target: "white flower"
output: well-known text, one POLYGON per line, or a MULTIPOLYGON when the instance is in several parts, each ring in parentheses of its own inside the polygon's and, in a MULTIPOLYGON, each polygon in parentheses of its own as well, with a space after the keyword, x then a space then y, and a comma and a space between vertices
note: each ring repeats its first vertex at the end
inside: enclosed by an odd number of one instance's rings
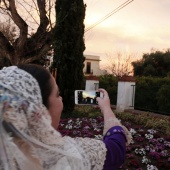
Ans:
POLYGON ((164 144, 166 147, 170 147, 170 142, 169 141, 165 141, 164 144))
POLYGON ((130 144, 134 144, 135 143, 133 139, 132 139, 130 143, 130 144))
POLYGON ((151 161, 145 156, 143 156, 142 158, 142 162, 143 164, 147 164, 151 161))
POLYGON ((78 129, 82 126, 79 125, 74 125, 74 128, 78 129))
POLYGON ((151 134, 145 134, 145 138, 148 139, 153 139, 153 135, 151 134))
POLYGON ((167 150, 163 150, 162 152, 161 150, 161 155, 164 157, 168 156, 168 151, 167 150))
POLYGON ((71 123, 72 122, 71 118, 68 122, 69 123, 71 123))
POLYGON ((153 129, 148 129, 148 132, 151 134, 155 134, 157 131, 153 129))
POLYGON ((159 169, 155 166, 151 165, 148 164, 147 166, 147 170, 157 170, 159 169))
POLYGON ((135 153, 141 155, 146 155, 145 149, 143 148, 137 149, 139 148, 135 149, 135 153))
POLYGON ((139 149, 137 149, 139 148, 135 149, 135 153, 138 154, 139 153, 139 149))
POLYGON ((135 129, 130 128, 129 133, 130 131, 131 135, 135 135, 136 133, 135 129))
POLYGON ((144 148, 140 148, 142 149, 139 149, 139 154, 142 155, 146 155, 145 149, 144 148))
POLYGON ((72 125, 68 124, 68 126, 67 124, 65 128, 68 129, 72 129, 72 125))
POLYGON ((75 124, 80 125, 82 124, 82 121, 77 120, 75 123, 75 124))

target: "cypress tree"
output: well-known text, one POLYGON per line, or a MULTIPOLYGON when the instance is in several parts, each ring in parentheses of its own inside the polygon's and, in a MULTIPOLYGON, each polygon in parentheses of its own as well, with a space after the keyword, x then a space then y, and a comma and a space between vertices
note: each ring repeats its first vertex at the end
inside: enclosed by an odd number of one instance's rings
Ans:
POLYGON ((64 106, 63 115, 69 117, 73 110, 75 105, 74 100, 74 91, 78 89, 84 89, 84 77, 83 70, 85 57, 83 55, 83 51, 85 50, 84 37, 84 27, 85 9, 85 5, 83 0, 56 0, 56 27, 55 31, 54 52, 53 67, 57 68, 57 75, 56 80, 59 87, 60 93, 63 99, 64 106))

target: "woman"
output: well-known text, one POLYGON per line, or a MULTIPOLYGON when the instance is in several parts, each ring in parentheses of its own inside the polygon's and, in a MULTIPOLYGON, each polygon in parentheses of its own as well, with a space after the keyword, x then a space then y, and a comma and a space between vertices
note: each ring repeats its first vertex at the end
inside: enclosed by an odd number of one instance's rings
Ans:
POLYGON ((117 120, 110 107, 110 101, 107 92, 103 89, 99 89, 105 96, 102 98, 97 98, 100 108, 104 116, 104 136, 103 141, 87 138, 72 138, 67 136, 62 137, 60 133, 56 130, 60 120, 60 116, 63 108, 62 99, 59 95, 59 91, 54 79, 46 69, 40 66, 29 64, 31 65, 25 65, 13 66, 0 70, 0 116, 1 120, 0 129, 0 150, 1 148, 0 157, 0 169, 11 170, 37 170, 41 169, 52 170, 98 170, 103 169, 108 170, 112 169, 113 170, 117 169, 124 162, 125 156, 125 144, 129 144, 130 140, 130 135, 125 127, 117 120))

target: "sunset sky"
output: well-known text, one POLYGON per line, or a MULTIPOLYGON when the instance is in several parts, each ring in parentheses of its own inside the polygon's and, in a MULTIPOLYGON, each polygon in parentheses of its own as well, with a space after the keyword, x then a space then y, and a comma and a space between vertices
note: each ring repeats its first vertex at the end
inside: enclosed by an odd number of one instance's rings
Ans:
POLYGON ((85 41, 86 49, 84 54, 95 55, 101 56, 100 57, 102 65, 106 59, 106 54, 111 53, 115 51, 123 51, 129 53, 135 53, 137 59, 141 58, 143 53, 147 53, 151 51, 151 48, 157 49, 162 51, 170 47, 170 0, 135 0, 96 26, 88 31, 87 31, 89 27, 97 22, 111 12, 127 1, 128 0, 84 0, 87 6, 86 10, 85 27, 86 25, 85 41))

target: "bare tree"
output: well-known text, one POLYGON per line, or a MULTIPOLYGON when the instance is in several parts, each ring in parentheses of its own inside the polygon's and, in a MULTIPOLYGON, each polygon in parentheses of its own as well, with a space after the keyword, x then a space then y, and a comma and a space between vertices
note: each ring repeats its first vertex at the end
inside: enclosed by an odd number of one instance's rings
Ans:
POLYGON ((10 43, 14 43, 16 36, 16 27, 11 25, 11 21, 10 20, 5 23, 0 23, 0 30, 8 40, 10 43))
MULTIPOLYGON (((0 57, 5 59, 9 61, 10 65, 14 65, 20 63, 30 63, 38 60, 45 56, 52 46, 54 26, 55 26, 55 21, 53 24, 52 17, 54 21, 55 12, 54 7, 55 9, 55 0, 0 0, 0 22, 5 23, 11 19, 10 26, 16 28, 16 35, 12 42, 7 35, 3 30, 0 30, 0 57)), ((11 32, 13 31, 15 30, 11 30, 11 32)))
POLYGON ((119 51, 117 52, 111 53, 107 53, 106 55, 107 61, 105 65, 104 65, 102 69, 106 70, 109 73, 117 77, 128 76, 132 75, 133 71, 133 69, 131 63, 133 60, 135 55, 134 54, 130 54, 119 51))

